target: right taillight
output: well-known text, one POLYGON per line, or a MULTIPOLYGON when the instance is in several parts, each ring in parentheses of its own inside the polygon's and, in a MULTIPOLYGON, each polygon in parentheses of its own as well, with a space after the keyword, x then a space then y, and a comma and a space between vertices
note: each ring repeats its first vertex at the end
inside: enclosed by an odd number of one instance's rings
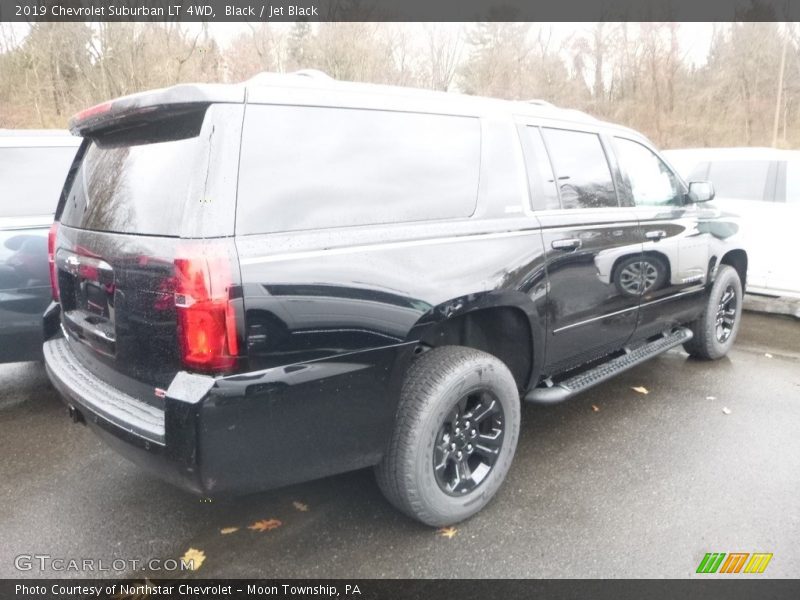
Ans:
POLYGON ((204 372, 215 373, 230 371, 235 365, 239 352, 236 318, 236 311, 232 303, 232 291, 237 284, 238 265, 225 242, 207 242, 193 247, 184 247, 174 261, 175 269, 175 301, 178 323, 178 335, 182 361, 187 368, 204 372))
POLYGON ((57 268, 55 260, 56 242, 59 224, 57 221, 52 224, 48 234, 48 259, 50 275, 51 291, 52 299, 57 302, 59 301, 59 294, 57 268))

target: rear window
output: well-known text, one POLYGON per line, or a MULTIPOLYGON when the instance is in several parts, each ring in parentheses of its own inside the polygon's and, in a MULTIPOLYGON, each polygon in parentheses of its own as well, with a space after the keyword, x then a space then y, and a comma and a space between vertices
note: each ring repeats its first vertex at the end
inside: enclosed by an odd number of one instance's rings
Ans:
POLYGON ((202 115, 193 115, 191 119, 198 119, 196 126, 187 128, 183 120, 173 120, 160 124, 160 130, 136 128, 94 140, 89 144, 74 176, 67 184, 66 195, 60 221, 67 226, 98 231, 168 236, 178 236, 187 200, 200 201, 203 192, 208 160, 208 147, 198 136, 202 115))
POLYGON ((25 148, 0 148, 0 217, 13 217, 51 215, 55 212, 63 185, 77 149, 76 147, 27 147, 25 148))
POLYGON ((725 198, 764 201, 771 161, 764 160, 733 160, 729 161, 715 161, 711 163, 707 178, 714 185, 716 196, 720 198, 725 198))
POLYGON ((250 234, 384 223, 467 217, 474 212, 477 199, 480 156, 480 126, 478 118, 372 110, 308 107, 251 105, 247 109, 243 135, 237 210, 237 234, 250 234))

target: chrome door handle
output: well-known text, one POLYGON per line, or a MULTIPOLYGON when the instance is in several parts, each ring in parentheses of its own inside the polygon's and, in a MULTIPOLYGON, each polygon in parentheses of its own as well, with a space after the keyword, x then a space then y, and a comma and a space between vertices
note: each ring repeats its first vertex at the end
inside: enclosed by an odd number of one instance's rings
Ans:
POLYGON ((576 238, 572 238, 568 239, 553 240, 551 243, 551 247, 556 250, 574 250, 582 246, 582 241, 576 238))
POLYGON ((667 233, 663 230, 653 230, 645 232, 645 238, 652 240, 659 240, 666 237, 667 233))

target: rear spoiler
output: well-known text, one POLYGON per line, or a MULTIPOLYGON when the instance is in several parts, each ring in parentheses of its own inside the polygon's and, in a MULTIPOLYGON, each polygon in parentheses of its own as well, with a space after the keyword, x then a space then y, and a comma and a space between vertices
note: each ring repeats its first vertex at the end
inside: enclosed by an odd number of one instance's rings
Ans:
POLYGON ((69 122, 69 129, 73 135, 86 136, 105 130, 112 129, 123 121, 142 118, 152 117, 161 112, 169 113, 214 103, 243 103, 245 99, 245 90, 243 86, 220 84, 185 84, 126 96, 93 106, 74 115, 69 122))

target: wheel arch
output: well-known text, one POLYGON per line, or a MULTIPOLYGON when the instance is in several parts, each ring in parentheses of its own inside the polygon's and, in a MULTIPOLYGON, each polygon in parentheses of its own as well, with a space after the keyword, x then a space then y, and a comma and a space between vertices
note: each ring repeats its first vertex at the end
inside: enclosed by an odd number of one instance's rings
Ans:
POLYGON ((746 288, 746 282, 748 263, 748 257, 746 251, 742 249, 733 249, 725 253, 720 259, 718 264, 723 264, 733 267, 737 272, 741 281, 742 291, 744 292, 746 288))
POLYGON ((534 304, 527 296, 519 292, 489 293, 479 298, 467 297, 457 298, 436 307, 427 313, 412 330, 410 337, 418 341, 422 348, 449 345, 465 346, 492 354, 506 364, 514 377, 520 392, 524 392, 538 380, 544 355, 544 329, 540 323, 534 304))

